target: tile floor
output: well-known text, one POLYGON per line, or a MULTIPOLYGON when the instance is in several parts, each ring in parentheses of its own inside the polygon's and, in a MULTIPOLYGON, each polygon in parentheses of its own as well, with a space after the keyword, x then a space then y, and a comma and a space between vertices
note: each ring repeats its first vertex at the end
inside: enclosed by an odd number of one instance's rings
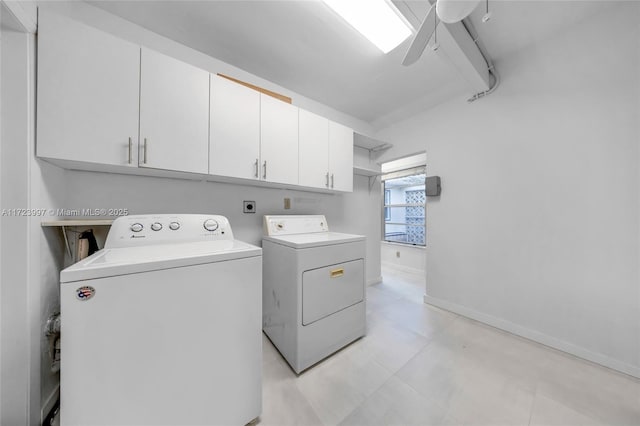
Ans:
POLYGON ((263 354, 263 413, 259 420, 260 425, 556 425, 640 425, 640 381, 423 303, 424 278, 385 268, 383 283, 367 287, 367 335, 297 377, 265 336, 263 354))

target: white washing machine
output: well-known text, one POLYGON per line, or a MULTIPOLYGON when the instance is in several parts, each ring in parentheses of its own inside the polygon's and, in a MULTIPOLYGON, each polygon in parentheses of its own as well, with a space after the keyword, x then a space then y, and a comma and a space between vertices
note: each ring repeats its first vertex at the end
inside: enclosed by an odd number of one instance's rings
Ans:
POLYGON ((263 330, 297 374, 301 372, 353 341, 365 335, 366 329, 365 286, 365 236, 330 232, 324 215, 264 216, 263 259, 263 330))
POLYGON ((261 248, 235 240, 226 217, 213 215, 147 215, 120 217, 114 221, 103 250, 61 271, 61 425, 243 425, 258 417, 261 411, 262 380, 261 299, 261 248))

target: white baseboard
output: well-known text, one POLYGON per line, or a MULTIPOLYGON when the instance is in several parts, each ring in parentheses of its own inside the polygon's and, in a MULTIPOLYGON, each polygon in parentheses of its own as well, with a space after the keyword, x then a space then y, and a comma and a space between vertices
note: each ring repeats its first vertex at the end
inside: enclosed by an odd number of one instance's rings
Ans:
POLYGON ((41 409, 41 416, 40 424, 42 424, 45 418, 49 413, 55 404, 58 399, 60 395, 60 387, 58 384, 56 387, 50 394, 43 405, 41 409))
POLYGON ((479 312, 469 308, 444 300, 425 295, 424 302, 486 324, 513 334, 570 354, 586 360, 615 370, 640 379, 640 367, 629 364, 589 350, 545 334, 493 316, 479 312))
POLYGON ((415 268, 403 265, 401 265, 389 262, 382 262, 382 267, 385 268, 394 269, 400 271, 418 275, 423 275, 423 277, 426 273, 424 269, 415 268))
POLYGON ((378 277, 373 279, 367 280, 366 285, 369 286, 377 284, 382 282, 382 276, 378 276, 378 277))

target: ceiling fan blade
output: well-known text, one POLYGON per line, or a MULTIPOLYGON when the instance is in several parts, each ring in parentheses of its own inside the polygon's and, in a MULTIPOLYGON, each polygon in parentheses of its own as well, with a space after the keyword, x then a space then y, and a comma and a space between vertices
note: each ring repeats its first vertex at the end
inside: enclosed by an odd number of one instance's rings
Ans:
POLYGON ((481 1, 482 0, 438 0, 436 6, 437 15, 443 23, 455 23, 462 20, 472 13, 481 1))
POLYGON ((414 63, 419 59, 426 47, 439 21, 436 14, 436 7, 434 4, 429 10, 415 36, 401 64, 407 66, 414 63))

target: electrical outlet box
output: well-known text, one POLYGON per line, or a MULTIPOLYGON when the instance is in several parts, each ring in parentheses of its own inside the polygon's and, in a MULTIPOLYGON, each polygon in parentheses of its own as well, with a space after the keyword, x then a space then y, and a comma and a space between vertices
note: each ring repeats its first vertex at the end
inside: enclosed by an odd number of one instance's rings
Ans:
POLYGON ((286 210, 291 209, 291 199, 289 198, 284 198, 284 209, 286 210))
POLYGON ((243 212, 246 213, 255 213, 256 208, 256 204, 255 201, 243 201, 243 212))

